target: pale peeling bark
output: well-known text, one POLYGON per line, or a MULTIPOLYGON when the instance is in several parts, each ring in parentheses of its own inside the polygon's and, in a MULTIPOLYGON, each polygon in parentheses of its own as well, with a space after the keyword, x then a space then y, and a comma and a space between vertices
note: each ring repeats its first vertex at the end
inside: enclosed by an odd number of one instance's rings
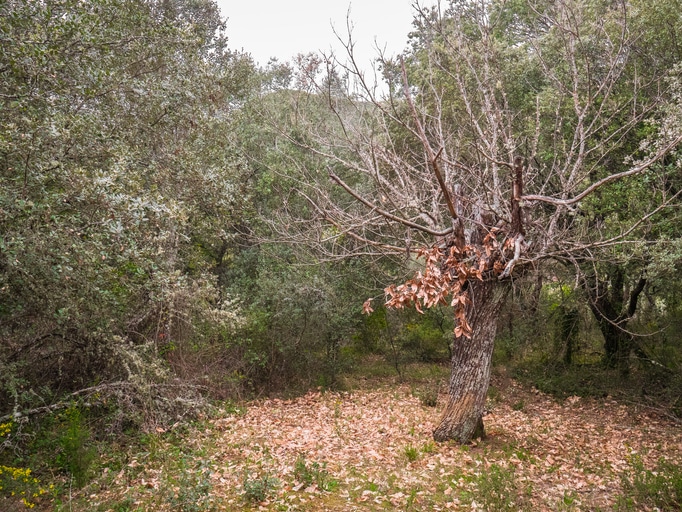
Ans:
POLYGON ((498 315, 503 304, 509 282, 470 282, 470 296, 472 300, 467 316, 473 329, 471 339, 459 338, 454 342, 448 400, 445 410, 439 424, 433 433, 434 439, 439 442, 453 440, 463 444, 470 442, 473 438, 486 436, 482 420, 490 377, 492 357, 498 315))

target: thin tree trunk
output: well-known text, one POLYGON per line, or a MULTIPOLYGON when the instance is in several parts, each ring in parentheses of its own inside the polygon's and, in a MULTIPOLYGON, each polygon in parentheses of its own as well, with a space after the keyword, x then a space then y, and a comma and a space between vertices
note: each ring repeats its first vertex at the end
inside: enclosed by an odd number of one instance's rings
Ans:
POLYGON ((565 365, 570 366, 573 362, 573 355, 576 348, 576 342, 578 334, 579 322, 579 312, 573 307, 564 305, 560 305, 557 311, 558 315, 559 337, 557 345, 560 349, 564 349, 563 361, 565 365))
POLYGON ((482 418, 489 384, 492 358, 498 316, 505 299, 508 287, 507 283, 477 281, 470 284, 469 292, 472 300, 467 316, 473 331, 471 339, 461 338, 455 340, 451 362, 451 373, 448 402, 439 424, 432 434, 436 441, 455 440, 463 444, 470 442, 473 438, 486 436, 482 418))

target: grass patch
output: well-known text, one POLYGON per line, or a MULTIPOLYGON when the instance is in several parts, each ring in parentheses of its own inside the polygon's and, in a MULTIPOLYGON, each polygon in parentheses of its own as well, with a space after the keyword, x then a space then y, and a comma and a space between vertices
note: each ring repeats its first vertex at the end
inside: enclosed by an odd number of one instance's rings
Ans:
POLYGON ((436 446, 434 442, 432 441, 428 441, 422 446, 421 451, 426 454, 434 453, 436 450, 436 446))
POLYGON ((414 396, 418 396, 417 392, 431 388, 430 394, 437 393, 441 385, 446 382, 450 374, 449 365, 445 364, 417 362, 401 364, 399 374, 394 364, 389 360, 381 356, 373 355, 357 361, 351 369, 344 372, 340 375, 346 389, 374 389, 389 386, 393 386, 398 383, 409 383, 413 389, 414 396))
POLYGON ((246 476, 242 485, 244 497, 246 501, 258 503, 265 501, 268 497, 276 491, 280 484, 279 480, 267 474, 252 477, 249 475, 246 476))
POLYGON ((619 497, 616 508, 620 511, 642 510, 644 508, 654 507, 660 510, 682 510, 682 466, 663 459, 659 460, 653 470, 647 469, 640 456, 633 456, 630 461, 630 469, 621 475, 621 483, 623 490, 623 495, 619 497))
POLYGON ((419 457, 419 450, 415 447, 411 445, 407 445, 403 450, 403 453, 408 462, 412 462, 416 461, 419 457))
POLYGON ((525 494, 529 494, 531 489, 522 489, 517 480, 513 467, 506 467, 496 464, 492 464, 479 474, 473 482, 475 485, 475 490, 472 497, 475 502, 485 510, 495 511, 514 510, 523 510, 527 504, 525 494))
POLYGON ((294 476, 297 481, 307 487, 315 484, 319 490, 326 491, 334 491, 338 486, 338 482, 330 476, 326 469, 326 463, 321 464, 317 462, 307 463, 302 453, 297 459, 294 466, 294 476))

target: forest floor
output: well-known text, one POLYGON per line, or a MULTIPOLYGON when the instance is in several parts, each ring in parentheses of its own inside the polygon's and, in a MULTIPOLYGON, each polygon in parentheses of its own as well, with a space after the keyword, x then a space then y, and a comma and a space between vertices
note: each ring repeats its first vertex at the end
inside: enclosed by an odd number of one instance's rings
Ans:
POLYGON ((131 455, 120 469, 106 470, 73 499, 89 507, 72 510, 170 510, 191 511, 216 510, 319 511, 412 510, 656 510, 657 498, 640 494, 674 493, 664 472, 672 467, 679 484, 682 455, 682 428, 651 411, 620 404, 608 398, 596 400, 571 397, 561 402, 498 374, 493 380, 485 423, 488 436, 467 446, 433 443, 431 435, 446 396, 439 394, 436 407, 425 406, 425 387, 384 382, 345 392, 312 392, 294 399, 265 399, 248 403, 191 427, 148 436, 144 451, 131 455))

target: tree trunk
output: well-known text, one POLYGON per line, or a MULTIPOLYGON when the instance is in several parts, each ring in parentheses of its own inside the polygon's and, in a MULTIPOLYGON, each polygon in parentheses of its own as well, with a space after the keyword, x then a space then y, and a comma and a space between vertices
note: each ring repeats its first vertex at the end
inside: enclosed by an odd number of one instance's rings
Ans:
POLYGON ((607 317, 599 312, 594 313, 599 327, 605 341, 604 346, 604 364, 609 368, 619 368, 622 374, 627 375, 629 372, 629 359, 632 346, 632 336, 624 330, 627 326, 627 319, 620 319, 619 317, 611 318, 607 317), (618 325, 614 325, 617 321, 618 325))
POLYGON ((558 316, 559 336, 557 343, 559 347, 564 349, 563 361, 565 365, 570 366, 573 362, 573 356, 576 346, 579 324, 579 314, 578 310, 570 306, 560 305, 557 311, 558 316))
POLYGON ((596 319, 605 341, 604 347, 605 351, 604 360, 606 366, 610 368, 619 368, 623 376, 627 376, 629 372, 629 359, 634 343, 632 335, 626 330, 628 322, 632 318, 636 311, 638 299, 646 284, 646 279, 641 276, 630 292, 626 307, 624 307, 625 289, 624 271, 616 266, 610 269, 607 280, 601 280, 594 276, 589 276, 584 285, 590 297, 590 308, 596 319))
POLYGON ((436 441, 454 440, 463 444, 470 442, 473 438, 485 436, 482 417, 489 383, 493 349, 498 317, 508 289, 508 282, 470 282, 469 291, 471 301, 467 313, 468 321, 473 330, 471 339, 461 338, 455 340, 451 362, 451 373, 448 402, 439 424, 432 434, 436 441))

